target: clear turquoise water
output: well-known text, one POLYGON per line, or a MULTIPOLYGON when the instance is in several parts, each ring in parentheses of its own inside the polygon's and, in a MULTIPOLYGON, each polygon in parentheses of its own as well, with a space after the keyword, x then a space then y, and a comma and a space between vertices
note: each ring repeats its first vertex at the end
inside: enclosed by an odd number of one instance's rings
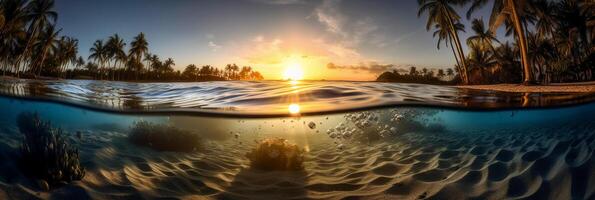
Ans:
MULTIPOLYGON (((40 96, 33 95, 29 92, 14 92, 7 96, 0 96, 0 168, 0 198, 111 199, 165 198, 184 199, 192 198, 221 199, 340 199, 344 198, 401 199, 431 198, 438 199, 595 199, 595 160, 593 156, 595 145, 595 103, 585 103, 572 106, 539 108, 537 103, 530 109, 499 105, 500 110, 437 105, 431 106, 385 105, 373 108, 360 107, 339 112, 313 112, 307 115, 289 115, 286 102, 266 104, 256 92, 240 93, 261 100, 249 101, 231 100, 221 104, 205 102, 213 109, 225 111, 223 115, 187 112, 126 112, 118 109, 129 109, 121 100, 129 97, 113 97, 114 93, 125 95, 130 92, 106 92, 111 100, 88 104, 102 98, 90 98, 88 92, 77 93, 78 89, 60 89, 66 91, 43 94, 45 98, 32 100, 40 96), (22 137, 16 125, 16 117, 23 112, 36 112, 43 119, 64 130, 69 142, 80 149, 82 165, 88 170, 84 179, 48 192, 41 191, 37 184, 19 172, 19 167, 14 164, 22 137), (200 134, 202 149, 187 153, 158 151, 130 143, 127 139, 134 122, 147 121, 157 124, 166 124, 200 134), (246 154, 258 146, 258 141, 270 138, 282 138, 304 150, 304 171, 272 171, 253 169, 246 154), (261 109, 265 107, 278 108, 280 112, 273 115, 225 115, 225 112, 246 112, 252 110, 251 105, 261 109), (76 137, 77 132, 82 133, 82 140, 76 137)), ((170 90, 173 99, 149 97, 139 101, 140 111, 158 110, 165 107, 183 109, 185 104, 195 108, 191 100, 199 97, 184 90, 184 101, 174 99, 180 93, 170 90)), ((343 104, 353 101, 358 105, 364 100, 350 99, 339 94, 333 97, 320 94, 320 86, 314 85, 301 85, 306 94, 318 94, 317 98, 324 98, 324 105, 343 104)), ((299 105, 305 110, 316 101, 311 99, 299 105)), ((353 96, 374 96, 374 91, 353 96)), ((474 96, 484 104, 491 100, 474 96)), ((152 90, 141 90, 148 94, 152 90)))

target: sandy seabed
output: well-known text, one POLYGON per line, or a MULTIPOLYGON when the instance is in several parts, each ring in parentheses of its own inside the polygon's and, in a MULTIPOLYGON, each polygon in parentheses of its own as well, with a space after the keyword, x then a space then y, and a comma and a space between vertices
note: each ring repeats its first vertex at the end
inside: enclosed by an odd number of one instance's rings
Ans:
POLYGON ((366 144, 350 144, 339 150, 327 140, 312 144, 305 158, 304 171, 262 171, 251 169, 246 155, 255 145, 249 137, 219 142, 207 142, 204 149, 195 153, 159 152, 129 144, 124 133, 108 132, 84 132, 82 140, 70 135, 70 141, 80 147, 83 166, 88 170, 84 179, 48 192, 41 191, 35 182, 22 175, 15 163, 20 137, 15 126, 2 125, 0 129, 0 199, 156 199, 160 198, 187 199, 396 199, 595 199, 595 161, 592 154, 595 144, 595 124, 582 124, 563 127, 520 130, 508 130, 455 133, 451 132, 402 134, 381 142, 366 144))

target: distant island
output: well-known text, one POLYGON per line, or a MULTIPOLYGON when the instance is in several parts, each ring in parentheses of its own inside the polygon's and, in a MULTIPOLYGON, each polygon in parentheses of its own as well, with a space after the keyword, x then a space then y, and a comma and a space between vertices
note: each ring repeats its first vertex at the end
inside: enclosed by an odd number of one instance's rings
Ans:
POLYGON ((386 72, 380 74, 376 80, 378 82, 388 82, 411 83, 431 84, 440 85, 455 85, 460 83, 460 79, 458 75, 456 75, 453 69, 449 68, 445 70, 443 69, 437 69, 437 73, 434 72, 434 70, 430 70, 426 68, 422 68, 419 72, 416 67, 410 67, 409 71, 405 73, 399 70, 395 70, 386 72))

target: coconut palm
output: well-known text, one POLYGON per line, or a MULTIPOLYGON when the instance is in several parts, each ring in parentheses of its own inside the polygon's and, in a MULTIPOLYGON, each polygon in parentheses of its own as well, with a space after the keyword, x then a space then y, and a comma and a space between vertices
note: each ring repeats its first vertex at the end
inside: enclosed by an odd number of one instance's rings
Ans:
POLYGON ((144 60, 146 63, 146 65, 145 66, 149 68, 151 67, 151 60, 153 55, 151 53, 147 52, 144 56, 143 62, 144 60))
MULTIPOLYGON (((449 37, 450 31, 446 28, 442 28, 441 24, 436 24, 435 27, 436 31, 434 32, 433 37, 437 37, 438 39, 437 44, 437 48, 440 49, 440 44, 441 44, 443 40, 444 42, 447 47, 450 46, 452 51, 454 55, 457 66, 461 66, 461 64, 457 54, 455 50, 455 48, 453 44, 453 40, 449 37)), ((458 22, 455 26, 455 30, 465 32, 464 27, 464 25, 458 22)))
MULTIPOLYGON (((514 28, 520 51, 523 70, 523 84, 527 85, 531 83, 531 67, 529 63, 526 35, 525 34, 525 29, 526 25, 523 24, 522 18, 527 10, 527 4, 530 4, 529 0, 494 0, 493 3, 490 20, 490 30, 493 32, 507 20, 511 22, 514 28)), ((466 17, 470 17, 473 12, 488 4, 488 0, 465 0, 470 1, 472 2, 466 17)))
POLYGON ((76 62, 78 51, 78 40, 68 37, 63 37, 59 40, 58 45, 58 50, 55 56, 57 59, 59 65, 59 69, 60 73, 61 73, 68 70, 67 69, 68 64, 75 64, 76 62))
POLYGON ((192 64, 189 64, 184 70, 182 74, 185 78, 192 80, 195 80, 196 76, 198 72, 198 69, 196 65, 192 64))
POLYGON ((454 70, 451 68, 447 68, 446 73, 448 76, 453 76, 454 74, 454 70))
POLYGON ((558 26, 558 21, 559 21, 556 17, 556 3, 546 0, 535 0, 531 5, 530 9, 531 13, 535 16, 536 20, 535 29, 538 36, 542 38, 551 37, 555 32, 558 26))
POLYGON ((496 50, 498 56, 495 57, 497 63, 502 69, 502 73, 500 77, 500 82, 513 82, 522 80, 521 73, 522 75, 522 70, 517 67, 520 63, 519 58, 519 50, 513 47, 518 45, 512 45, 507 42, 498 47, 496 50))
POLYGON ((489 49, 493 53, 495 52, 493 44, 493 42, 495 42, 499 43, 499 40, 498 40, 493 32, 489 30, 486 30, 484 23, 482 19, 474 19, 472 22, 472 29, 474 33, 474 35, 470 36, 467 40, 467 45, 471 47, 475 45, 483 51, 487 51, 489 49))
POLYGON ((142 69, 143 65, 142 67, 141 59, 143 55, 147 54, 148 50, 148 43, 143 32, 140 33, 135 37, 131 43, 131 49, 130 47, 129 53, 131 60, 134 60, 136 66, 140 67, 141 68, 134 69, 136 75, 136 79, 138 79, 138 75, 142 69))
POLYGON ((169 58, 164 61, 164 68, 163 66, 164 71, 168 72, 172 72, 173 70, 173 66, 175 66, 175 63, 173 59, 171 58, 169 58))
POLYGON ((109 37, 107 43, 108 61, 109 63, 109 60, 113 60, 113 67, 112 80, 114 80, 115 72, 117 70, 119 62, 124 63, 126 62, 127 57, 125 52, 124 51, 125 44, 123 40, 118 34, 114 34, 114 35, 109 37))
POLYGON ((470 45, 470 53, 468 59, 469 65, 473 68, 479 68, 479 70, 483 70, 496 64, 496 61, 493 55, 490 51, 485 51, 485 49, 478 44, 474 44, 470 45))
POLYGON ((61 29, 60 29, 56 31, 54 27, 55 26, 49 26, 40 34, 38 39, 34 44, 34 48, 38 49, 41 57, 36 59, 37 61, 35 66, 37 67, 37 75, 40 75, 46 59, 48 55, 55 52, 59 42, 58 37, 60 36, 58 36, 61 31, 61 29))
POLYGON ((154 54, 151 56, 149 56, 151 64, 152 65, 150 65, 153 71, 159 74, 161 69, 161 62, 158 56, 154 54))
POLYGON ((82 56, 79 56, 76 60, 75 65, 75 69, 79 69, 85 65, 85 61, 82 56))
POLYGON ((27 13, 25 8, 26 4, 26 0, 4 0, 0 2, 0 6, 2 9, 3 24, 0 30, 0 58, 4 64, 3 76, 9 69, 9 65, 14 65, 15 67, 9 70, 18 71, 15 64, 16 60, 12 59, 21 55, 23 47, 22 43, 26 38, 27 35, 25 31, 27 13))
POLYGON ((28 39, 23 52, 19 57, 16 62, 17 72, 17 77, 20 70, 18 69, 25 56, 28 56, 30 48, 34 40, 38 37, 39 31, 49 26, 53 26, 57 20, 58 14, 54 10, 54 0, 32 0, 27 4, 26 9, 28 13, 26 17, 29 22, 29 39, 28 39))
POLYGON ((100 79, 103 79, 103 76, 105 72, 105 63, 108 57, 108 54, 106 46, 104 45, 102 40, 96 40, 93 44, 93 45, 90 49, 90 54, 88 58, 89 60, 93 60, 97 63, 98 67, 99 65, 100 79))
POLYGON ((418 11, 418 17, 427 11, 428 15, 428 18, 426 26, 426 29, 429 30, 436 24, 440 24, 440 26, 449 30, 449 34, 450 38, 454 41, 461 64, 462 78, 463 81, 466 85, 468 83, 467 70, 467 64, 465 63, 464 54, 456 26, 460 19, 460 16, 456 12, 452 5, 459 2, 456 0, 418 0, 420 7, 418 11))
POLYGON ((551 70, 549 64, 548 66, 548 61, 553 60, 557 53, 555 48, 551 42, 547 38, 539 36, 538 34, 530 33, 528 36, 529 50, 529 54, 532 62, 536 67, 534 73, 534 77, 536 77, 536 80, 541 80, 541 84, 545 84, 549 83, 550 78, 548 77, 551 70))
POLYGON ((590 53, 591 45, 589 38, 590 37, 588 32, 589 30, 588 26, 589 21, 589 17, 586 12, 582 12, 581 4, 580 0, 563 0, 558 3, 559 12, 558 10, 557 18, 559 19, 559 30, 564 32, 573 39, 577 46, 576 50, 579 51, 582 49, 582 52, 577 52, 576 58, 580 58, 582 56, 579 54, 587 55, 590 53))

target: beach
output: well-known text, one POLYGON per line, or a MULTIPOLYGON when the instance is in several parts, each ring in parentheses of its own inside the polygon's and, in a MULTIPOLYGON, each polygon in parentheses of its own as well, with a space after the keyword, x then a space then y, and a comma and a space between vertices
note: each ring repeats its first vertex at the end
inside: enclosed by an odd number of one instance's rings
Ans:
POLYGON ((454 87, 468 89, 488 90, 504 92, 529 93, 595 93, 595 82, 581 82, 579 83, 558 83, 547 85, 532 85, 528 86, 517 84, 504 84, 482 85, 464 85, 456 86, 454 87))

